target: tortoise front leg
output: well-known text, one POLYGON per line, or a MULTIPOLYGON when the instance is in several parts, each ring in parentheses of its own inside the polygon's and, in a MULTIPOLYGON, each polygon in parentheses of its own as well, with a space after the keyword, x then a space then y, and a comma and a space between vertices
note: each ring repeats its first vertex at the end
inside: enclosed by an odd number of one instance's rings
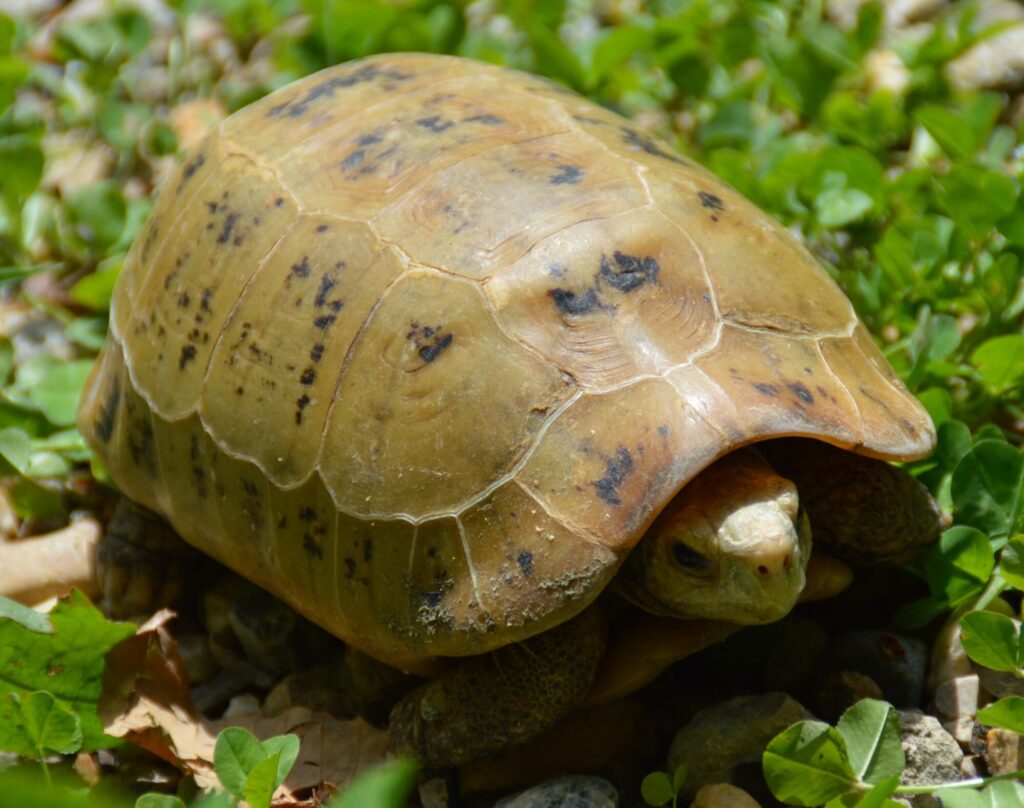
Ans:
POLYGON ((392 711, 389 725, 392 751, 412 754, 429 768, 446 768, 481 758, 525 742, 555 724, 583 699, 592 684, 604 647, 604 623, 598 607, 591 606, 575 618, 527 640, 504 647, 490 653, 461 660, 435 680, 418 688, 399 702, 392 711))

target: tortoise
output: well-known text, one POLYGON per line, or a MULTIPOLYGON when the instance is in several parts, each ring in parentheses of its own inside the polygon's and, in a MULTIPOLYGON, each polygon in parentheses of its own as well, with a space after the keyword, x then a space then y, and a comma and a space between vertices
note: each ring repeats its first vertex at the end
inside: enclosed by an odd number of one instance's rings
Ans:
MULTIPOLYGON (((167 519, 179 535, 377 661, 432 677, 391 711, 392 743, 437 767, 479 758, 534 737, 586 697, 606 653, 601 594, 676 625, 732 627, 776 620, 791 610, 804 588, 811 541, 859 564, 903 560, 937 536, 941 519, 925 489, 893 462, 922 457, 935 444, 932 423, 878 350, 838 286, 789 232, 706 170, 615 114, 546 79, 457 57, 390 53, 343 64, 304 78, 233 114, 210 133, 167 180, 116 284, 106 344, 83 394, 77 422, 91 447, 127 498, 167 519)), ((654 674, 633 671, 630 688, 654 674)))

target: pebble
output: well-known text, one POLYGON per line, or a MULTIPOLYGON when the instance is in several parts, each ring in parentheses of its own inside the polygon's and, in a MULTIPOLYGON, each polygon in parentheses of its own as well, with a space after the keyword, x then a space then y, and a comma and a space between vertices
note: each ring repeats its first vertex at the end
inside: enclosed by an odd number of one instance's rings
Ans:
POLYGON ((980 688, 979 678, 975 673, 965 676, 960 676, 939 685, 935 690, 933 698, 933 710, 945 728, 963 747, 970 743, 978 707, 980 688))
POLYGON ((552 779, 512 796, 501 799, 495 804, 495 808, 616 808, 619 804, 618 795, 614 787, 604 779, 593 776, 574 775, 552 779))
POLYGON ((988 768, 988 772, 994 776, 1008 774, 1017 771, 1021 768, 1021 735, 1008 729, 995 728, 989 730, 985 735, 986 748, 983 757, 988 768))
POLYGON ((760 804, 749 794, 744 790, 730 784, 721 783, 703 786, 696 794, 690 808, 760 808, 760 804))
POLYGON ((774 692, 761 695, 743 696, 708 707, 698 712, 675 736, 669 753, 667 770, 674 772, 679 765, 688 765, 689 773, 682 792, 690 798, 701 786, 730 781, 737 766, 744 763, 754 763, 759 766, 763 750, 774 736, 795 722, 814 717, 800 704, 783 692, 774 692))
POLYGON ((955 88, 962 91, 975 91, 981 89, 1000 89, 1014 91, 1024 90, 1024 10, 1018 2, 995 1, 982 4, 974 23, 975 30, 982 30, 996 24, 1010 24, 1008 28, 978 42, 945 66, 946 77, 955 88))
MULTIPOLYGON (((905 785, 913 785, 956 781, 962 777, 961 768, 965 756, 956 740, 946 732, 936 718, 916 709, 898 710, 901 728, 901 742, 907 760, 901 782, 905 785)), ((939 808, 940 802, 931 793, 907 796, 913 808, 939 808)))

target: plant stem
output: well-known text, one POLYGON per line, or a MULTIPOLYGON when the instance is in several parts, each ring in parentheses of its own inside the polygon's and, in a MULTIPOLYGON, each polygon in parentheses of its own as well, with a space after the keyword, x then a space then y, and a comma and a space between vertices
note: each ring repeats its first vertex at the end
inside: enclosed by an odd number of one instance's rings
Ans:
POLYGON ((931 793, 939 789, 953 789, 970 788, 988 785, 996 781, 1017 779, 1024 776, 1024 770, 1018 770, 1010 773, 988 777, 976 777, 947 784, 900 785, 896 787, 893 793, 908 794, 922 794, 931 793))

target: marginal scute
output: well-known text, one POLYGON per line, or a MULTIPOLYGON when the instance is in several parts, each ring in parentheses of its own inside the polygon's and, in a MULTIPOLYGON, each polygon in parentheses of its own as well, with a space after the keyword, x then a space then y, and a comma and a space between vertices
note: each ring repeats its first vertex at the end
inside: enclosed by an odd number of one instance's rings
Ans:
POLYGON ((530 413, 551 411, 573 391, 564 375, 501 333, 475 284, 425 271, 413 271, 396 283, 387 293, 362 332, 343 375, 327 422, 319 468, 341 506, 353 514, 372 515, 408 514, 418 516, 454 510, 509 471, 526 452, 539 425, 530 413))
POLYGON ((652 194, 659 209, 694 242, 702 256, 712 282, 720 314, 725 321, 767 330, 800 335, 848 333, 856 320, 851 305, 835 283, 785 229, 722 182, 700 170, 651 173, 649 180, 652 194), (708 197, 713 195, 717 202, 709 208, 708 197))
POLYGON ((725 450, 720 432, 707 424, 665 379, 644 380, 608 393, 584 395, 550 424, 542 441, 515 478, 538 499, 555 519, 619 553, 631 547, 678 487, 725 450))
POLYGON ((811 435, 848 448, 862 443, 865 437, 859 414, 846 388, 836 377, 822 356, 816 340, 792 338, 781 334, 753 331, 726 324, 716 348, 695 360, 692 366, 673 371, 668 377, 682 395, 692 402, 706 419, 741 443, 756 440, 765 435, 811 435))
POLYGON ((497 624, 503 627, 511 641, 530 636, 549 621, 561 622, 582 610, 601 590, 615 570, 615 553, 603 545, 569 529, 563 522, 552 515, 517 483, 510 481, 470 508, 461 517, 470 546, 480 598, 497 624))
POLYGON ((276 485, 291 486, 306 478, 313 470, 327 415, 347 353, 364 323, 367 312, 405 268, 397 253, 379 242, 365 223, 318 215, 304 215, 288 231, 243 291, 213 350, 203 389, 201 412, 210 432, 232 453, 255 460, 276 485), (247 418, 238 418, 240 408, 252 414, 247 418))
POLYGON ((609 218, 578 223, 537 244, 526 256, 505 269, 484 286, 504 327, 570 372, 583 386, 607 388, 646 375, 660 375, 714 343, 717 327, 714 304, 699 255, 690 241, 652 209, 643 208, 609 218))
POLYGON ((822 339, 821 343, 823 356, 850 391, 865 424, 865 436, 862 451, 879 457, 891 459, 910 459, 920 456, 924 448, 933 446, 935 439, 934 428, 926 411, 910 394, 887 365, 882 354, 862 326, 858 326, 851 339, 822 339))
POLYGON ((792 235, 704 169, 623 118, 547 80, 453 57, 389 53, 333 67, 284 88, 223 121, 165 182, 150 219, 129 253, 112 301, 110 336, 83 393, 78 422, 82 433, 127 496, 166 515, 182 536, 353 645, 396 666, 413 668, 430 656, 478 654, 550 629, 592 603, 655 517, 681 488, 714 459, 747 443, 801 434, 884 459, 910 459, 928 453, 936 439, 928 416, 897 378, 834 282, 792 235))

